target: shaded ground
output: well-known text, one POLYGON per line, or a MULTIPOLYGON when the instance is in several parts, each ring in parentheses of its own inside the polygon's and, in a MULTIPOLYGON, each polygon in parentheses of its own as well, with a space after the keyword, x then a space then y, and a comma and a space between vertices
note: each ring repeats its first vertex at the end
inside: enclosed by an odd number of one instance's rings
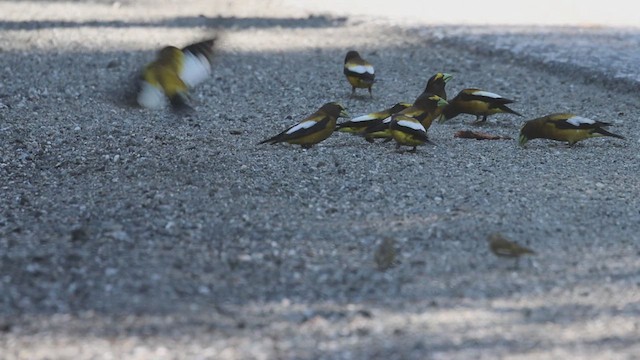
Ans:
POLYGON ((95 4, 49 4, 45 16, 27 3, 3 3, 0 45, 3 70, 0 74, 0 346, 3 358, 214 358, 218 359, 279 358, 634 358, 640 351, 640 262, 638 258, 640 211, 638 102, 627 86, 593 83, 584 70, 566 65, 559 72, 506 52, 492 53, 428 31, 321 16, 279 10, 273 1, 252 11, 227 5, 214 9, 196 3, 174 13, 169 3, 158 4, 141 15, 141 7, 125 2, 118 7, 95 4), (354 116, 413 99, 436 70, 454 73, 448 93, 476 85, 518 100, 514 107, 526 117, 496 116, 482 131, 516 137, 523 120, 560 110, 615 123, 611 130, 629 139, 593 139, 572 147, 536 140, 522 150, 514 142, 453 139, 454 131, 470 128, 471 115, 432 127, 429 134, 437 146, 420 148, 416 154, 397 154, 391 144, 371 144, 341 133, 308 151, 290 146, 255 146, 259 141, 286 128, 327 101, 342 101, 354 116), (163 43, 184 44, 211 34, 211 26, 223 28, 223 39, 213 78, 194 91, 197 113, 187 117, 133 108, 126 96, 135 73, 163 43), (378 68, 379 79, 373 97, 348 98, 350 90, 340 71, 345 51, 355 47, 378 68), (490 256, 484 239, 495 230, 539 252, 519 266, 490 256), (397 240, 402 264, 384 273, 376 270, 372 260, 375 245, 386 236, 397 240))

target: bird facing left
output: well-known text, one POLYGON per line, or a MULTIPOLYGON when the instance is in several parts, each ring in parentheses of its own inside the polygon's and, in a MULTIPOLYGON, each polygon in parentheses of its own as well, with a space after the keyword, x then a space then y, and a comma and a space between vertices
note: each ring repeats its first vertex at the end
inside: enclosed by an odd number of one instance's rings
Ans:
POLYGON ((335 102, 331 102, 325 104, 314 113, 305 118, 299 123, 288 128, 279 134, 260 142, 259 144, 269 143, 274 144, 282 142, 286 142, 290 144, 296 144, 300 145, 304 148, 310 148, 314 145, 328 138, 334 131, 336 127, 336 122, 338 117, 348 117, 349 115, 341 104, 335 102))

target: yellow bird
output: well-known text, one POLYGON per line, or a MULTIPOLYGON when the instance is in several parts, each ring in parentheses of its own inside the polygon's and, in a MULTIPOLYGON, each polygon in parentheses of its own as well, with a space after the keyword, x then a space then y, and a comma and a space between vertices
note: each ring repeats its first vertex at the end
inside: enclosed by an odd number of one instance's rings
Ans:
POLYGON ((484 123, 489 115, 500 113, 508 113, 523 116, 505 105, 515 101, 502 97, 501 95, 475 88, 468 89, 464 89, 457 94, 442 111, 440 122, 444 122, 462 113, 476 115, 476 119, 475 124, 484 123))
POLYGON ((140 87, 137 97, 138 104, 143 107, 153 109, 162 108, 166 103, 164 97, 168 98, 173 107, 177 109, 191 108, 188 104, 189 98, 188 94, 189 90, 199 84, 210 76, 214 47, 216 38, 188 45, 182 49, 172 46, 164 47, 158 54, 156 60, 145 66, 141 75, 140 87))
MULTIPOLYGON (((418 97, 412 106, 400 111, 397 114, 409 116, 422 123, 425 130, 429 128, 433 120, 439 116, 440 109, 448 103, 439 96, 427 93, 424 93, 418 97)), ((389 130, 389 125, 391 121, 391 117, 389 117, 380 122, 372 124, 363 131, 362 133, 367 141, 372 142, 374 138, 384 138, 388 141, 392 139, 391 133, 389 130)))
POLYGON ((336 130, 342 132, 357 134, 363 132, 368 127, 381 122, 385 119, 394 114, 411 106, 409 103, 400 102, 391 107, 384 110, 360 116, 353 118, 349 121, 338 124, 336 130))
POLYGON ((269 143, 274 144, 282 142, 286 142, 290 144, 296 144, 300 145, 304 148, 310 148, 314 145, 328 138, 333 133, 336 126, 337 117, 347 117, 349 116, 344 107, 340 103, 331 102, 325 104, 317 111, 304 119, 299 123, 289 128, 275 136, 260 142, 259 144, 269 143))
POLYGON ((579 141, 590 138, 606 136, 624 139, 624 137, 607 131, 603 127, 610 126, 610 123, 597 121, 583 117, 568 113, 558 113, 527 121, 520 131, 519 143, 522 147, 530 140, 540 138, 562 141, 566 141, 570 146, 579 141))
POLYGON ((372 97, 372 91, 371 89, 375 81, 375 71, 373 65, 372 65, 361 57, 357 51, 351 50, 346 55, 344 62, 344 67, 343 71, 348 81, 352 87, 352 97, 355 93, 356 88, 367 88, 372 97))
POLYGON ((391 116, 391 121, 389 125, 389 130, 394 140, 396 140, 396 147, 399 148, 403 145, 413 147, 409 152, 415 152, 418 146, 427 143, 431 143, 428 138, 426 129, 424 127, 418 120, 409 116, 398 114, 396 114, 391 116))
POLYGON ((437 95, 426 93, 424 95, 424 100, 420 99, 420 101, 424 101, 423 109, 424 113, 416 118, 420 121, 426 131, 429 129, 434 119, 438 118, 441 114, 442 110, 445 108, 448 103, 446 100, 437 95))

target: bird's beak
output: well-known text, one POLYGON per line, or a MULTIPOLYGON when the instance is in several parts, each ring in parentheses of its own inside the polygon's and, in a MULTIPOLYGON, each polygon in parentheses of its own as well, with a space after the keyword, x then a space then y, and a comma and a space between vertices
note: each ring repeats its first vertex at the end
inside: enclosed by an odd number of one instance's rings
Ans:
POLYGON ((343 110, 345 109, 341 110, 339 117, 347 118, 351 118, 350 117, 349 113, 345 110, 343 110))
POLYGON ((448 102, 445 100, 441 98, 440 98, 437 103, 437 107, 440 108, 445 106, 448 105, 448 102))
POLYGON ((528 138, 524 135, 522 133, 519 137, 519 145, 523 148, 528 141, 528 138))
POLYGON ((452 75, 447 73, 443 73, 443 81, 446 83, 451 79, 454 77, 452 75))

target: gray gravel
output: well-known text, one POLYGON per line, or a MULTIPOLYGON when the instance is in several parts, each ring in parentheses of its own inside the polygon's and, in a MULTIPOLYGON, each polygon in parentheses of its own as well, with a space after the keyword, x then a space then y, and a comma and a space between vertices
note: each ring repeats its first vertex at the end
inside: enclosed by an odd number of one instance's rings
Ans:
MULTIPOLYGON (((639 110, 637 96, 624 85, 596 83, 580 66, 543 67, 523 53, 471 51, 453 36, 411 28, 287 12, 270 2, 254 4, 260 16, 218 1, 219 10, 198 3, 175 11, 168 0, 141 15, 142 4, 48 4, 47 27, 31 3, 0 3, 0 11, 17 19, 0 23, 0 189, 0 359, 205 359, 425 359, 568 358, 631 359, 640 357, 640 181, 639 110), (353 116, 381 109, 399 101, 412 101, 435 71, 452 72, 448 93, 475 85, 517 100, 513 108, 526 116, 496 115, 480 130, 516 138, 523 120, 563 110, 616 124, 610 129, 628 139, 591 139, 570 148, 556 142, 534 140, 521 150, 514 141, 479 141, 453 138, 456 130, 471 129, 472 116, 462 116, 428 131, 436 146, 420 147, 416 154, 396 153, 392 144, 371 144, 347 134, 337 134, 310 150, 288 145, 254 145, 310 113, 327 101, 342 101, 353 116), (189 116, 138 109, 130 105, 131 78, 162 43, 184 44, 212 33, 211 27, 222 28, 223 40, 212 78, 194 91, 196 113, 189 116), (379 71, 373 97, 349 98, 350 88, 340 72, 345 51, 356 47, 379 71), (536 250, 539 255, 522 260, 518 266, 490 254, 485 239, 494 231, 536 250), (401 264, 383 273, 377 270, 372 254, 384 237, 395 238, 401 264), (25 26, 23 16, 37 19, 25 26)), ((465 40, 475 42, 495 36, 488 34, 465 40)), ((452 35, 466 29, 450 28, 452 35)), ((591 44, 575 49, 577 55, 591 44)))

